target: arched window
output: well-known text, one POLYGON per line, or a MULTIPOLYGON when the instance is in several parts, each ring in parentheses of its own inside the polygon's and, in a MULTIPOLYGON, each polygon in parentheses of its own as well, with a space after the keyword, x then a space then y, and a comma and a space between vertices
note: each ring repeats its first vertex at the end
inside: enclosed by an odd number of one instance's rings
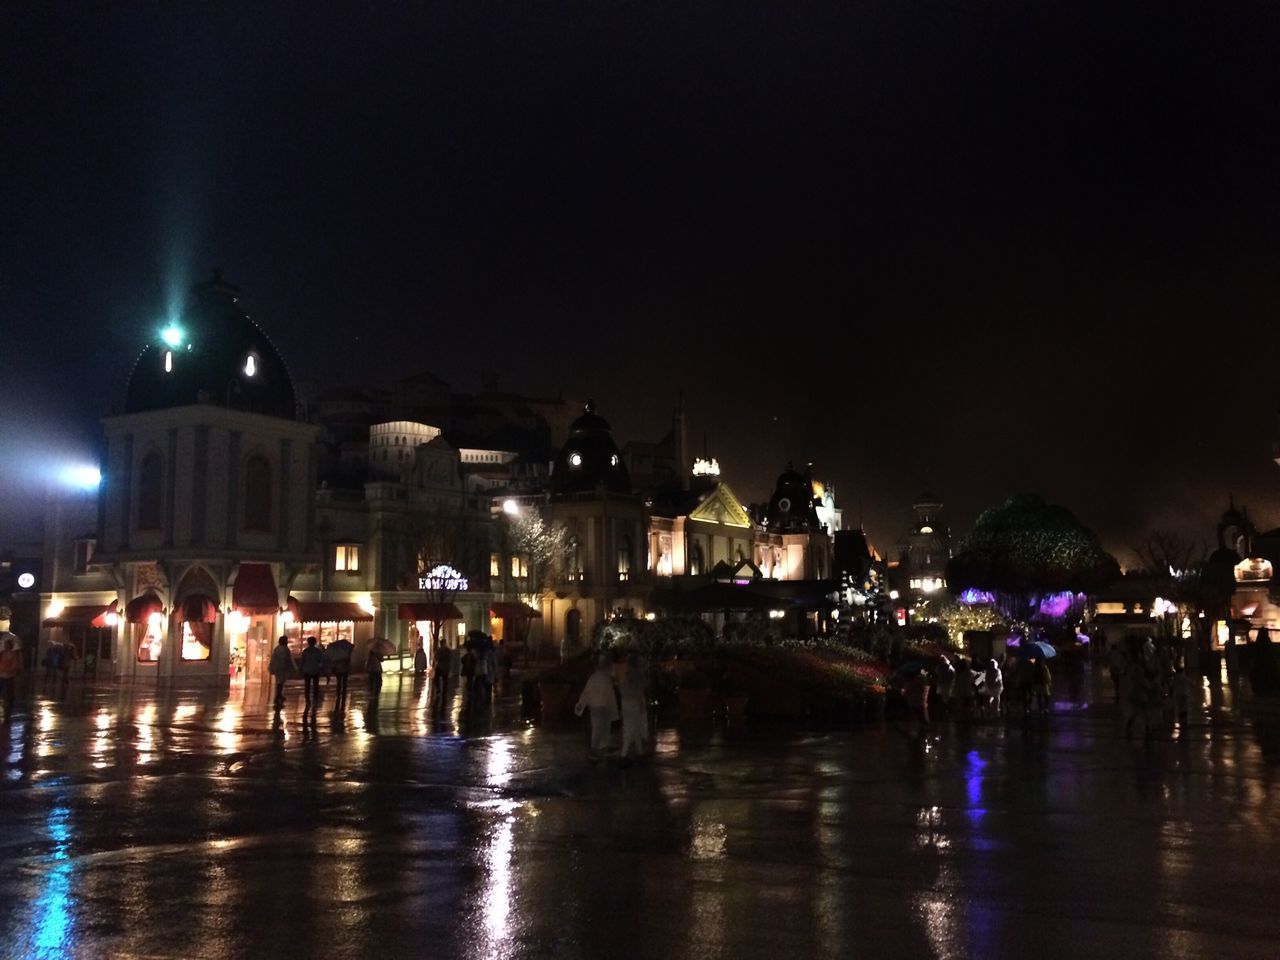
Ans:
POLYGON ((583 573, 581 553, 578 536, 569 536, 566 547, 566 563, 568 580, 579 581, 583 579, 583 573))
POLYGON ((150 452, 143 458, 139 474, 137 516, 137 529, 142 530, 160 530, 162 525, 162 513, 164 494, 164 467, 160 453, 150 452))
POLYGON ((705 563, 704 554, 701 545, 696 543, 691 545, 689 563, 689 574, 694 576, 701 575, 705 570, 705 563))
POLYGON ((630 572, 632 552, 630 538, 624 535, 619 540, 617 551, 617 575, 619 581, 628 581, 630 572))
POLYGON ((266 458, 258 454, 253 454, 246 460, 244 470, 244 499, 243 528, 247 531, 269 532, 271 528, 272 510, 271 468, 266 458))

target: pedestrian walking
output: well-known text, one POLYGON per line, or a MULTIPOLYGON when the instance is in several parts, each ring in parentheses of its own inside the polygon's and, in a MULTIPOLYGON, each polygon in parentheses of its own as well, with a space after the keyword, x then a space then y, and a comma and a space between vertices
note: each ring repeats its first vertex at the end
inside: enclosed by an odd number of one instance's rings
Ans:
POLYGON ((3 650, 0 650, 0 701, 3 705, 3 724, 9 724, 13 710, 17 678, 21 670, 21 653, 16 649, 13 637, 7 637, 4 641, 3 650))
POLYGON ((370 706, 376 709, 382 687, 383 675, 382 655, 378 651, 371 649, 366 660, 366 669, 370 698, 370 706))
POLYGON ((420 642, 414 656, 414 670, 415 676, 421 677, 427 673, 428 669, 428 661, 425 649, 425 643, 420 642))
POLYGON ((929 683, 927 671, 922 669, 913 673, 908 679, 904 688, 904 696, 913 715, 926 727, 930 721, 928 706, 929 683))
POLYGON ((1000 666, 995 659, 990 659, 984 671, 983 688, 985 699, 983 711, 984 717, 989 713, 994 718, 1000 717, 1004 683, 1003 677, 1000 666))
POLYGON ((354 645, 348 640, 337 640, 329 645, 326 651, 327 661, 335 681, 335 715, 342 711, 346 704, 351 663, 351 657, 354 651, 354 645))
POLYGON ((621 755, 625 761, 633 750, 638 756, 646 752, 646 741, 648 737, 647 696, 647 677, 638 653, 632 652, 628 657, 625 672, 620 684, 622 731, 622 746, 621 755))
POLYGON ((279 636, 277 647, 273 651, 268 666, 268 672, 276 681, 274 708, 278 712, 283 708, 284 698, 285 682, 295 672, 295 665, 288 644, 287 636, 279 636))
POLYGON ((1050 704, 1052 677, 1048 667, 1047 660, 1042 656, 1032 658, 1030 702, 1039 714, 1043 715, 1048 712, 1050 704))
POLYGON ((469 646, 464 649, 461 659, 460 671, 463 684, 464 694, 468 706, 472 703, 475 693, 477 658, 469 646))
POLYGON ((325 670, 327 661, 323 651, 317 645, 317 637, 307 637, 306 646, 302 653, 300 666, 303 677, 305 701, 303 718, 305 722, 309 712, 313 723, 315 723, 322 698, 320 680, 325 670))
POLYGON ((934 668, 934 691, 940 716, 944 718, 950 715, 953 696, 957 679, 957 670, 946 656, 940 656, 934 668))
POLYGON ((575 715, 582 716, 584 710, 590 710, 590 759, 596 759, 608 749, 611 737, 611 726, 618 718, 618 705, 611 676, 611 661, 606 657, 601 657, 594 672, 588 680, 575 707, 575 715))

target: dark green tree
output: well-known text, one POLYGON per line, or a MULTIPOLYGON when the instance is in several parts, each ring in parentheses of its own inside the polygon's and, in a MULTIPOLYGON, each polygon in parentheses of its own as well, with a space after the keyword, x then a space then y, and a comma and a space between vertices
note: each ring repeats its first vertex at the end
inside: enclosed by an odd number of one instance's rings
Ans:
POLYGON ((1088 593, 1103 589, 1120 575, 1117 561, 1101 547, 1095 534, 1064 507, 1048 504, 1036 495, 1022 494, 982 513, 947 566, 948 588, 955 593, 971 588, 992 593, 997 608, 1012 623, 1027 622, 1038 614, 1042 599, 1061 592, 1088 593))

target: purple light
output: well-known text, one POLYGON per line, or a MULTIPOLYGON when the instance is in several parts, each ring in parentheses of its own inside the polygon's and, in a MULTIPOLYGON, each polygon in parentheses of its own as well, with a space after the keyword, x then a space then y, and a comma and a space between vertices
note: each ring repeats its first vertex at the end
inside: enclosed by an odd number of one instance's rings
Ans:
POLYGON ((991 592, 979 590, 975 588, 968 588, 961 592, 958 598, 959 602, 964 605, 993 604, 995 598, 991 592))
POLYGON ((1076 601, 1077 594, 1070 591, 1066 591, 1048 595, 1041 600, 1039 607, 1040 614, 1049 618, 1058 619, 1064 617, 1076 601))

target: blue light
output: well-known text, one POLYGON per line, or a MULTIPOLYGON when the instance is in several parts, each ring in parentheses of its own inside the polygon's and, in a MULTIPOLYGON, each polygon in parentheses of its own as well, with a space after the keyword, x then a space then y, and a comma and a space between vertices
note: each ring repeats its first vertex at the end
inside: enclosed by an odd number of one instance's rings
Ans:
POLYGON ((176 324, 171 324, 161 331, 161 336, 164 342, 171 348, 177 348, 183 342, 184 336, 183 331, 176 324))
POLYGON ((47 830, 54 845, 49 855, 44 858, 45 870, 38 896, 32 906, 32 923, 31 956, 42 958, 65 956, 74 945, 74 925, 73 908, 76 904, 71 883, 74 864, 69 855, 70 829, 70 809, 63 804, 51 808, 46 821, 47 830))
POLYGON ((102 479, 101 472, 98 467, 90 465, 74 465, 63 468, 60 472, 59 478, 63 484, 74 489, 89 491, 97 490, 101 484, 102 479))

